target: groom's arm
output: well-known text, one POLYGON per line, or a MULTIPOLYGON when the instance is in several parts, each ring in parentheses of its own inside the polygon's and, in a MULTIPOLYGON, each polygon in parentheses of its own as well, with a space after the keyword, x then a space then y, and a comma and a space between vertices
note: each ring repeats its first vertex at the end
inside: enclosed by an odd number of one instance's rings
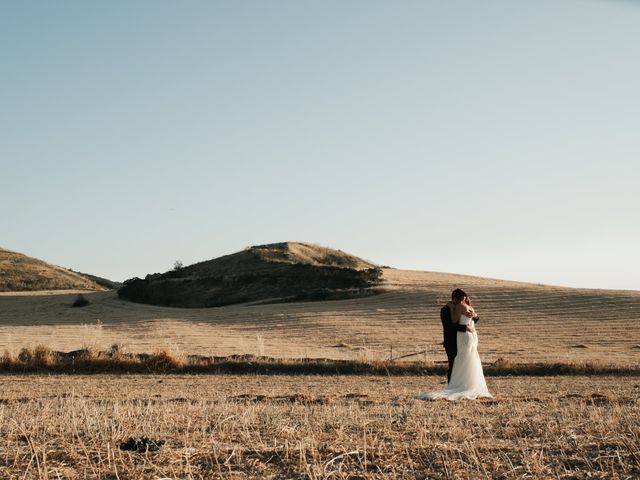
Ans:
POLYGON ((446 306, 441 309, 441 319, 444 325, 454 326, 453 327, 456 331, 463 332, 467 332, 467 326, 452 322, 451 313, 450 309, 446 306))

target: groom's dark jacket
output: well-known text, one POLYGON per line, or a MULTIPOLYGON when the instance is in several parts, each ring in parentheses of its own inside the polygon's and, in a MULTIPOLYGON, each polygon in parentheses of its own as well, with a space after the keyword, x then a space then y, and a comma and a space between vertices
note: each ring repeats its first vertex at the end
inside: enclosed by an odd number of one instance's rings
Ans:
MULTIPOLYGON (((445 349, 448 355, 453 354, 454 358, 457 352, 457 331, 465 332, 468 326, 464 325, 460 325, 459 323, 453 323, 451 320, 451 310, 447 304, 440 311, 440 318, 443 326, 444 344, 445 349)), ((476 317, 475 321, 479 322, 479 317, 476 317)))

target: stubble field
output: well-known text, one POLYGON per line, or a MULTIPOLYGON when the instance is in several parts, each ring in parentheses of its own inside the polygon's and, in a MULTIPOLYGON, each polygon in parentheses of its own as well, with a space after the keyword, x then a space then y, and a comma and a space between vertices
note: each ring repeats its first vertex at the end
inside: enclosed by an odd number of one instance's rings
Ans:
POLYGON ((305 479, 448 478, 637 478, 640 474, 640 378, 601 377, 489 378, 488 383, 495 399, 458 402, 426 402, 411 400, 414 393, 441 387, 441 377, 269 376, 196 376, 187 375, 109 376, 32 376, 3 376, 0 403, 0 478, 174 479, 245 478, 305 479), (142 437, 139 451, 121 449, 130 437, 142 437), (151 440, 165 441, 157 451, 145 451, 151 440))

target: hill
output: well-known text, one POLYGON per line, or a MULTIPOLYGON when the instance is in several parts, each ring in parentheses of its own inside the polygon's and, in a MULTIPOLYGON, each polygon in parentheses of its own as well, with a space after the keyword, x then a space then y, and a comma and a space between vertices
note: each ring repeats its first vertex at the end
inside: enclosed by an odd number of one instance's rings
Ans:
POLYGON ((70 271, 78 274, 89 279, 90 280, 107 289, 112 290, 118 289, 122 286, 122 282, 118 282, 94 275, 86 273, 74 271, 75 270, 70 270, 70 271))
POLYGON ((340 251, 311 244, 290 242, 249 247, 242 251, 168 272, 148 275, 143 279, 136 278, 128 280, 118 291, 120 297, 135 302, 174 307, 214 307, 242 303, 278 303, 295 301, 343 299, 368 296, 379 292, 374 288, 379 282, 382 270, 374 264, 340 251))
POLYGON ((96 291, 105 290, 104 286, 89 276, 72 271, 17 252, 4 249, 0 249, 0 292, 34 291, 51 290, 81 290, 96 291))

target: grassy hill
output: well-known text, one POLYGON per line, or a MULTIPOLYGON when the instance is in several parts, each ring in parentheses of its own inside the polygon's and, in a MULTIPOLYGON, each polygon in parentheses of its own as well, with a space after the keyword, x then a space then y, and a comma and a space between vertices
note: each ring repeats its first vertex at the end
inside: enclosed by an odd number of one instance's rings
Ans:
POLYGON ((372 295, 379 292, 374 288, 379 282, 382 272, 376 265, 340 251, 311 244, 286 242, 250 247, 242 251, 161 274, 148 275, 145 279, 130 279, 117 291, 121 297, 136 302, 175 307, 212 307, 251 302, 274 303, 309 300, 323 300, 353 298, 372 295))
POLYGON ((23 254, 0 248, 0 292, 34 291, 49 290, 80 290, 99 291, 107 288, 88 276, 54 265, 49 264, 41 260, 30 257, 23 254))

